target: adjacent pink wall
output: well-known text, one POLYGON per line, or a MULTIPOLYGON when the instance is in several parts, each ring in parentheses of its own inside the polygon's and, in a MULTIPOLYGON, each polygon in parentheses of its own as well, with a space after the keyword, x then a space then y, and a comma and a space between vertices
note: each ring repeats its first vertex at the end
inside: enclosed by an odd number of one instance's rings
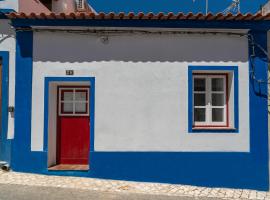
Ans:
MULTIPOLYGON (((75 0, 52 0, 52 9, 51 11, 44 6, 40 1, 41 0, 19 0, 19 12, 23 12, 27 14, 34 12, 35 13, 46 13, 46 14, 51 12, 58 13, 67 13, 76 12, 75 0)), ((87 5, 86 6, 86 10, 84 11, 92 11, 92 8, 87 5)))
POLYGON ((69 13, 74 12, 76 11, 75 4, 75 0, 53 0, 52 9, 53 12, 58 13, 64 12, 65 13, 69 13))
POLYGON ((19 12, 23 12, 27 14, 29 14, 33 12, 36 13, 47 13, 45 14, 52 12, 46 8, 39 0, 19 0, 19 12))

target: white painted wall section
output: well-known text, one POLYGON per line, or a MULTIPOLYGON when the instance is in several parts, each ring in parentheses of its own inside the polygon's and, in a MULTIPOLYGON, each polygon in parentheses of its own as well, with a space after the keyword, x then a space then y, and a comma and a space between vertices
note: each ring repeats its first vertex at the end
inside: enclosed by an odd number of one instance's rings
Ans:
POLYGON ((249 98, 248 41, 244 37, 221 35, 176 35, 166 34, 162 35, 154 34, 114 34, 109 36, 108 42, 102 42, 102 35, 83 35, 67 33, 35 32, 34 38, 33 89, 32 104, 32 124, 31 147, 32 151, 43 151, 44 109, 44 77, 64 77, 66 69, 73 69, 78 77, 96 77, 95 112, 95 151, 150 151, 173 152, 249 152, 249 98), (239 66, 239 133, 202 133, 188 134, 188 65, 217 66, 239 66))
MULTIPOLYGON (((8 20, 2 20, 4 19, 0 20, 0 51, 8 51, 9 53, 9 98, 8 103, 9 101, 9 106, 14 106, 15 92, 15 54, 16 48, 15 33, 12 28, 11 30, 10 21, 8 20)), ((7 136, 9 140, 14 138, 14 119, 9 112, 8 123, 8 132, 7 136)))

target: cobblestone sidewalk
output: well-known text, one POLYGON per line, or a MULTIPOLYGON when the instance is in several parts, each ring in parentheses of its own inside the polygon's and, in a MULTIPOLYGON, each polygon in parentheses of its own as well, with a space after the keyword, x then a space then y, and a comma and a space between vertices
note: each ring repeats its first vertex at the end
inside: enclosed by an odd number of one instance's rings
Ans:
POLYGON ((153 183, 147 183, 133 182, 121 181, 107 180, 87 178, 69 177, 57 176, 49 176, 32 174, 28 174, 11 172, 6 172, 0 171, 0 183, 5 184, 15 184, 29 186, 37 186, 56 187, 65 188, 80 189, 107 192, 139 193, 142 194, 152 194, 173 196, 200 197, 211 197, 225 199, 239 199, 270 200, 270 192, 261 192, 250 190, 223 189, 219 188, 211 188, 188 186, 180 185, 176 185, 153 183))

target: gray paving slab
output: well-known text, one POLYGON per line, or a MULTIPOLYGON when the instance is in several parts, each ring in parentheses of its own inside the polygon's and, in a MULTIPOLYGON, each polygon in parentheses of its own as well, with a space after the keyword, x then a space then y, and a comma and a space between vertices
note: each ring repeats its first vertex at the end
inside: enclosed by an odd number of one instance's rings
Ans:
MULTIPOLYGON (((39 191, 35 192, 39 194, 43 193, 43 196, 40 196, 39 200, 53 194, 55 195, 52 199, 61 199, 64 194, 69 194, 68 197, 73 195, 75 200, 78 196, 83 198, 92 197, 96 199, 106 199, 107 196, 113 199, 151 199, 188 199, 186 200, 193 199, 216 199, 239 200, 270 200, 270 192, 264 192, 252 190, 231 189, 221 188, 211 188, 182 185, 176 185, 156 183, 148 183, 138 182, 122 181, 87 178, 77 177, 55 176, 9 172, 0 172, 0 183, 2 187, 2 195, 0 192, 0 200, 6 196, 4 195, 9 195, 5 198, 10 198, 11 195, 17 195, 16 188, 20 188, 22 194, 27 194, 31 197, 36 195, 31 188, 35 188, 39 191), (5 193, 10 187, 16 193, 5 193)), ((17 198, 24 198, 24 195, 20 195, 23 196, 17 198)))
MULTIPOLYGON (((85 190, 75 189, 58 188, 48 187, 26 186, 19 185, 5 184, 0 184, 0 200, 195 200, 199 197, 180 197, 160 195, 140 194, 131 193, 125 194, 118 192, 102 192, 85 190)), ((214 200, 218 198, 199 198, 202 200, 214 200)))

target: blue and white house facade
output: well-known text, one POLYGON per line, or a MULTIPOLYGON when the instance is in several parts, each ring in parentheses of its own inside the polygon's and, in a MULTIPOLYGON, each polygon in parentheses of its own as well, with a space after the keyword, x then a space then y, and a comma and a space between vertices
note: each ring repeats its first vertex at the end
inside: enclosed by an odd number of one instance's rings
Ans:
POLYGON ((15 171, 56 175, 66 175, 140 181, 174 183, 214 187, 246 188, 264 190, 269 190, 268 115, 268 81, 267 35, 270 25, 269 16, 253 15, 224 16, 220 15, 180 15, 107 14, 82 13, 38 15, 26 15, 14 13, 5 15, 12 24, 17 36, 8 38, 11 45, 5 46, 0 42, 0 49, 9 54, 0 52, 3 60, 9 58, 9 62, 3 62, 2 101, 2 128, 0 145, 2 153, 2 159, 10 164, 11 169, 15 171), (88 167, 83 170, 60 170, 53 167, 58 165, 83 165, 88 167), (8 85, 3 81, 8 77, 8 85))

